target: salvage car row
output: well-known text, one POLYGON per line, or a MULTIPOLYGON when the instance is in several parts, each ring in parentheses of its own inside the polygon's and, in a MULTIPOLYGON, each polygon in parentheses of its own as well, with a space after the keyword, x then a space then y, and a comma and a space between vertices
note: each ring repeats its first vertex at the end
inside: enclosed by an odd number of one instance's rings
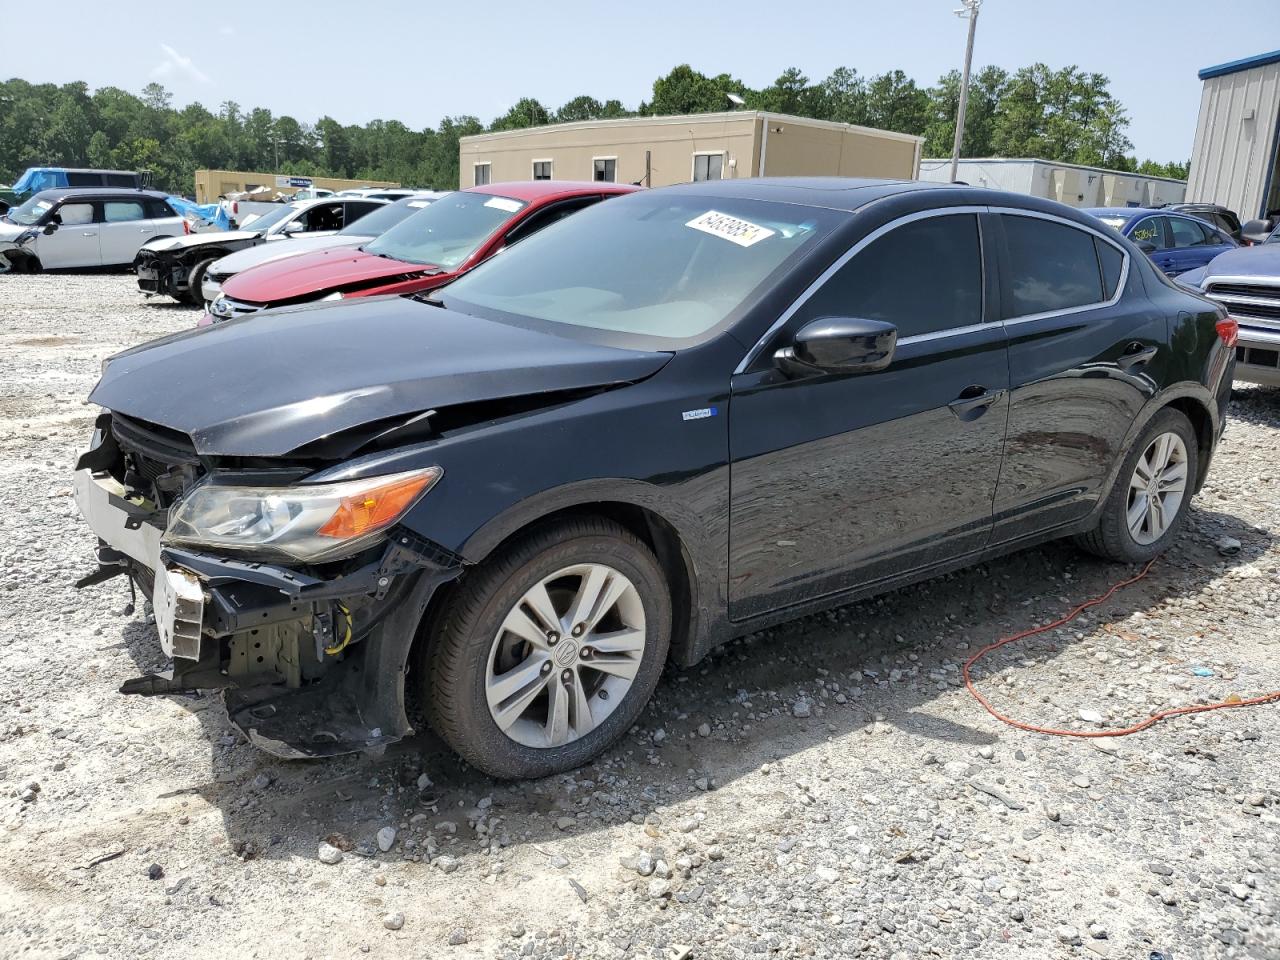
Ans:
MULTIPOLYGON (((432 726, 468 761, 494 775, 526 778, 568 769, 597 756, 636 721, 668 660, 690 665, 730 637, 1060 536, 1115 561, 1145 561, 1168 547, 1214 459, 1235 364, 1236 325, 1222 306, 1170 281, 1131 239, 1086 214, 1050 201, 965 186, 831 179, 724 180, 650 190, 557 182, 488 185, 435 198, 370 239, 202 271, 226 319, 110 357, 90 399, 103 410, 75 473, 76 502, 100 541, 92 583, 127 575, 151 598, 169 671, 132 680, 126 693, 222 690, 232 721, 265 750, 293 758, 379 748, 412 732, 404 701, 415 694, 432 726)), ((227 260, 299 242, 247 226, 254 237, 227 260)))

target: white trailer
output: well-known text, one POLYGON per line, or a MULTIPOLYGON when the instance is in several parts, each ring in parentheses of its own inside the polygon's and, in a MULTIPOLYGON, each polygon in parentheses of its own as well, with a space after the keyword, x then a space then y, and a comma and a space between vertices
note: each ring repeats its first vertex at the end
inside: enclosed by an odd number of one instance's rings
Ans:
MULTIPOLYGON (((967 184, 1052 199, 1077 207, 1149 207, 1182 202, 1186 192, 1185 181, 1080 165, 1025 158, 973 158, 959 160, 957 179, 967 184)), ((936 182, 950 182, 950 159, 922 159, 919 179, 936 182)))

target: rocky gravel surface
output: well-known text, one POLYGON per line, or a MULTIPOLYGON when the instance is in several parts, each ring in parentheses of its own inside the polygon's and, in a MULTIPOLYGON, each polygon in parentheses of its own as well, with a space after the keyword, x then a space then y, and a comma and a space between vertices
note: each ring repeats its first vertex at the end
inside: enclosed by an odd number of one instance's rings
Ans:
MULTIPOLYGON (((426 732, 378 757, 285 763, 247 746, 228 724, 218 698, 125 698, 115 690, 161 656, 143 604, 131 615, 121 580, 76 592, 71 581, 90 569, 92 541, 70 498, 70 466, 95 413, 84 401, 106 354, 194 323, 193 310, 141 298, 127 275, 0 277, 0 890, 0 957, 398 958, 1087 957, 1280 958, 1280 705, 1179 717, 1134 737, 1085 741, 1029 734, 998 723, 963 689, 959 666, 981 644, 1059 615, 1131 573, 1055 544, 742 639, 691 670, 669 671, 644 719, 605 758, 571 775, 517 785, 492 781, 466 768, 426 732)), ((1144 579, 1068 625, 996 652, 977 671, 982 690, 1006 713, 1038 723, 1092 731, 1123 726, 1163 708, 1280 690, 1280 391, 1240 388, 1218 461, 1177 545, 1144 579)))

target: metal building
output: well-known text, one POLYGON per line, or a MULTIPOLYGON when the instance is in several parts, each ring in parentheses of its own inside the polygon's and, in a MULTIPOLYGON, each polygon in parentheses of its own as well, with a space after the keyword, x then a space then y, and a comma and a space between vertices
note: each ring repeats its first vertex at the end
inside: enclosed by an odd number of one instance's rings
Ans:
POLYGON ((701 180, 772 176, 838 175, 912 179, 917 176, 923 137, 845 124, 765 112, 745 111, 574 122, 480 134, 460 138, 460 180, 463 187, 492 182, 546 179, 601 181, 658 186, 701 180))
MULTIPOLYGON (((1011 158, 972 158, 959 160, 956 178, 968 184, 1052 199, 1076 207, 1146 207, 1182 202, 1188 185, 1184 181, 1088 166, 1035 159, 1011 158)), ((926 159, 921 161, 920 179, 938 182, 950 182, 950 160, 946 159, 926 159)))
POLYGON ((1197 75, 1204 82, 1190 168, 1188 196, 1192 201, 1220 203, 1236 211, 1243 220, 1261 217, 1280 207, 1280 50, 1201 69, 1197 75))

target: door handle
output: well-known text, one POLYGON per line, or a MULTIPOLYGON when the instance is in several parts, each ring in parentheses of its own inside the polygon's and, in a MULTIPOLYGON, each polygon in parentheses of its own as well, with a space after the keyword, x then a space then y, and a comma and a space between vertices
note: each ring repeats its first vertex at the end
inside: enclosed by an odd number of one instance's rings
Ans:
POLYGON ((969 421, 976 419, 985 413, 988 408, 999 400, 1005 394, 1003 390, 990 391, 983 385, 971 385, 962 390, 958 398, 947 405, 960 420, 969 421))
POLYGON ((97 235, 96 231, 86 231, 81 233, 83 237, 92 237, 97 235))
POLYGON ((1122 369, 1127 370, 1137 366, 1145 365, 1158 354, 1158 346, 1147 346, 1135 340, 1127 345, 1123 354, 1117 361, 1117 365, 1122 369))

